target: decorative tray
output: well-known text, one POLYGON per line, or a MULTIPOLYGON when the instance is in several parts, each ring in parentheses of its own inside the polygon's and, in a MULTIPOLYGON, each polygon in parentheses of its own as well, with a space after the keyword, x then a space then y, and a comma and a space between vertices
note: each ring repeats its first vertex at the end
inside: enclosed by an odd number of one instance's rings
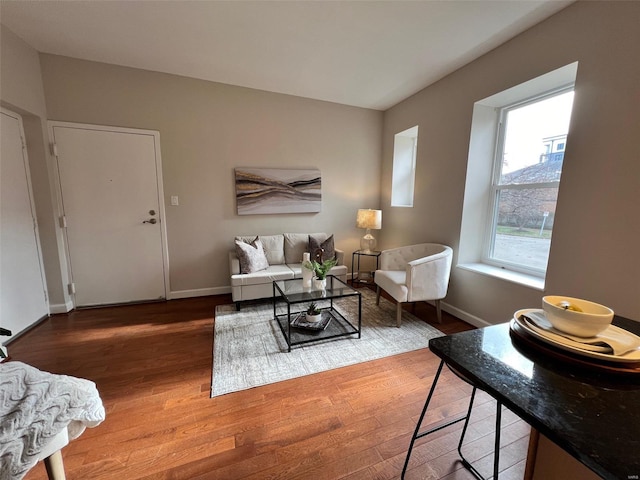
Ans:
POLYGON ((330 322, 332 318, 331 314, 326 311, 322 312, 321 320, 317 322, 308 322, 306 319, 306 312, 300 312, 296 314, 294 318, 291 322, 291 327, 299 328, 309 330, 320 331, 326 329, 330 322))

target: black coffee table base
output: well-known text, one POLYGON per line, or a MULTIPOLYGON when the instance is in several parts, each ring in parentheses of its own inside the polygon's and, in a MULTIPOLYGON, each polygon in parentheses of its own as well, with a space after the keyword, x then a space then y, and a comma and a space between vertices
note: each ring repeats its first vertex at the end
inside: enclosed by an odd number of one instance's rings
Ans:
POLYGON ((287 344, 288 352, 295 346, 324 341, 355 335, 361 339, 361 324, 362 298, 360 293, 334 276, 327 276, 328 289, 321 291, 302 287, 302 279, 295 279, 273 282, 273 312, 287 344), (330 315, 331 319, 326 328, 317 330, 297 327, 292 324, 300 312, 311 302, 320 304, 323 315, 330 315), (342 312, 335 308, 335 301, 340 298, 354 297, 357 296, 358 306, 357 324, 352 323, 342 312), (276 306, 279 301, 286 303, 286 313, 278 314, 276 306))
POLYGON ((357 334, 357 338, 361 338, 361 329, 353 325, 338 311, 332 308, 322 309, 333 318, 324 330, 314 330, 296 327, 290 325, 289 318, 295 318, 296 314, 286 314, 277 315, 276 319, 287 343, 289 353, 292 347, 310 343, 318 342, 357 334))

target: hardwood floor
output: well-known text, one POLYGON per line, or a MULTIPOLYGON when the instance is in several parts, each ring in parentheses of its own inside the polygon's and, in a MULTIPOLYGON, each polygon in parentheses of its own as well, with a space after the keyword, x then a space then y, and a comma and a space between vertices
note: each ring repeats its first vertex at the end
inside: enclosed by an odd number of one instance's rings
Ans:
MULTIPOLYGON (((107 412, 105 423, 86 432, 62 450, 68 480, 109 479, 133 480, 138 479, 399 479, 409 441, 439 362, 436 356, 425 349, 209 399, 211 374, 214 309, 217 304, 231 303, 228 295, 147 304, 84 310, 53 316, 9 345, 11 359, 28 363, 43 370, 91 379, 97 384, 107 412)), ((469 479, 473 477, 459 463, 456 449, 462 425, 458 424, 419 440, 413 454, 407 479, 469 479)), ((491 472, 495 402, 483 394, 477 401, 465 442, 465 454, 486 476, 491 472)), ((522 478, 529 431, 527 425, 505 409, 502 422, 501 479, 522 478)), ((427 421, 436 423, 466 410, 470 388, 447 371, 441 379, 427 421)), ((434 307, 420 303, 413 313, 449 334, 473 328, 444 312, 442 325, 436 325, 434 307)), ((25 480, 47 479, 42 462, 28 473, 25 480)))

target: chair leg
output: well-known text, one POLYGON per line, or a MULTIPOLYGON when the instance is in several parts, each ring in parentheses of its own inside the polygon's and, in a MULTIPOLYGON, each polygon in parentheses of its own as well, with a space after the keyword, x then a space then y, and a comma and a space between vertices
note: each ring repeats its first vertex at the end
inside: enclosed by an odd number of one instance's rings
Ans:
POLYGON ((396 317, 396 323, 398 328, 401 327, 402 319, 402 304, 401 302, 397 302, 396 317))
POLYGON ((500 402, 497 402, 496 421, 496 428, 494 450, 494 480, 498 480, 499 468, 500 441, 501 429, 501 418, 502 406, 500 402))
POLYGON ((438 323, 442 323, 441 303, 440 301, 441 300, 435 300, 435 304, 437 312, 437 317, 438 323))
POLYGON ((458 446, 458 450, 459 456, 463 459, 463 463, 466 462, 462 454, 461 450, 466 432, 470 419, 476 392, 477 388, 474 386, 471 393, 470 400, 461 435, 458 446))
POLYGON ((380 296, 381 292, 381 288, 378 284, 376 291, 376 305, 379 305, 380 296))
POLYGON ((44 459, 44 463, 49 480, 64 480, 66 479, 61 451, 62 450, 58 450, 48 457, 44 459))
MULTIPOLYGON (((463 465, 473 476, 479 480, 485 480, 484 478, 463 455, 462 450, 463 443, 470 420, 474 402, 477 391, 477 387, 473 385, 468 408, 466 415, 456 418, 438 426, 422 432, 420 432, 420 428, 435 390, 445 362, 441 360, 422 411, 410 442, 400 479, 404 479, 408 466, 415 441, 426 436, 460 422, 464 422, 457 450, 463 465)), ((496 401, 496 413, 494 451, 493 476, 493 480, 498 480, 499 467, 501 421, 502 404, 496 401)), ((462 380, 469 383, 462 375, 448 365, 452 372, 462 380)))
MULTIPOLYGON (((417 424, 409 445, 403 468, 401 475, 401 479, 404 480, 414 445, 416 440, 436 431, 440 429, 440 428, 433 429, 422 433, 420 433, 420 428, 423 421, 432 397, 435 391, 436 386, 444 365, 444 361, 441 361, 435 376, 417 424)), ((442 427, 444 428, 452 423, 448 423, 442 427)))
MULTIPOLYGON (((479 480, 486 480, 480 473, 464 456, 462 452, 462 447, 467 428, 471 415, 472 408, 476 391, 476 387, 474 385, 471 397, 469 407, 458 446, 458 453, 461 459, 463 465, 473 476, 479 480)), ((500 442, 501 434, 501 416, 502 406, 500 402, 497 402, 496 411, 496 415, 494 449, 493 480, 498 480, 499 470, 500 442)))

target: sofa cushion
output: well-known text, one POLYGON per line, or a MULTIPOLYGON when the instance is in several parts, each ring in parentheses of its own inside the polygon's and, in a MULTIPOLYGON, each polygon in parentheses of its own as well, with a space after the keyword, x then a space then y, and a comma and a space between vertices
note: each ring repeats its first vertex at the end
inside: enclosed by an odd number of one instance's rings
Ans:
POLYGON ((241 274, 245 274, 252 273, 267 269, 269 265, 268 261, 262 246, 262 243, 257 236, 250 244, 239 240, 235 240, 236 253, 240 263, 240 270, 241 274))
POLYGON ((309 234, 291 233, 284 233, 284 249, 285 263, 289 264, 302 263, 303 253, 308 252, 309 234))
MULTIPOLYGON (((269 265, 281 265, 285 263, 284 248, 284 237, 281 233, 277 235, 259 235, 258 237, 262 243, 265 254, 269 265)), ((240 240, 246 243, 250 243, 254 236, 249 237, 241 236, 236 238, 236 240, 240 240)))
POLYGON ((309 239, 311 235, 320 242, 324 242, 329 236, 325 233, 314 233, 310 234, 290 233, 284 233, 284 242, 285 262, 288 264, 300 263, 302 260, 303 253, 310 252, 309 247, 309 239))
POLYGON ((317 237, 313 235, 309 235, 309 251, 311 254, 312 259, 318 260, 318 258, 315 258, 316 253, 320 253, 318 250, 321 250, 321 257, 319 261, 323 262, 326 260, 335 259, 336 256, 334 244, 334 239, 333 234, 324 240, 321 240, 317 237))
MULTIPOLYGON (((271 289, 272 281, 289 279, 294 277, 294 272, 286 265, 273 265, 264 270, 248 275, 231 275, 231 283, 232 287, 241 286, 267 284, 271 289)), ((272 296, 272 290, 269 290, 268 296, 272 296)))
POLYGON ((263 245, 267 259, 270 265, 281 265, 285 263, 284 250, 284 236, 281 234, 277 235, 260 235, 259 237, 263 245))

